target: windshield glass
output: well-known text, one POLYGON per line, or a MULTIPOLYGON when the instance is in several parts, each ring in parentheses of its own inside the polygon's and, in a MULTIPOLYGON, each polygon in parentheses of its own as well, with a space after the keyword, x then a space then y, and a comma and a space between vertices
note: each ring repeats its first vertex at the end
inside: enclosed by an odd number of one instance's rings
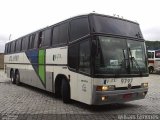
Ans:
POLYGON ((105 37, 99 36, 97 40, 97 45, 95 57, 95 73, 98 74, 129 74, 133 73, 134 74, 138 74, 141 72, 145 73, 147 69, 145 53, 144 44, 143 42, 135 41, 128 40, 124 39, 109 37, 105 37), (130 50, 128 50, 129 48, 130 50), (130 53, 128 52, 130 51, 130 53))
POLYGON ((145 51, 144 42, 135 41, 131 40, 127 40, 127 44, 129 49, 129 53, 130 65, 130 69, 132 74, 138 74, 139 72, 144 73, 147 71, 147 67, 145 66, 147 66, 146 59, 145 51))

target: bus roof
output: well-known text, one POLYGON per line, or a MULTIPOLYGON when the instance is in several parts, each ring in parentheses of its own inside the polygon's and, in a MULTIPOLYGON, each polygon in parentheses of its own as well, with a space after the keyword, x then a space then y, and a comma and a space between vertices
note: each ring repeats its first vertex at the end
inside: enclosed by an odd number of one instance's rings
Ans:
MULTIPOLYGON (((120 20, 128 22, 139 25, 137 22, 135 22, 125 19, 113 16, 106 15, 102 14, 94 13, 88 13, 90 14, 85 14, 72 17, 62 21, 54 24, 40 29, 29 33, 18 38, 12 41, 14 41, 20 39, 26 36, 28 36, 35 33, 42 31, 48 28, 56 26, 65 22, 68 22, 74 19, 85 17, 94 16, 101 16, 111 18, 120 20)), ((11 40, 10 42, 12 42, 11 40)))

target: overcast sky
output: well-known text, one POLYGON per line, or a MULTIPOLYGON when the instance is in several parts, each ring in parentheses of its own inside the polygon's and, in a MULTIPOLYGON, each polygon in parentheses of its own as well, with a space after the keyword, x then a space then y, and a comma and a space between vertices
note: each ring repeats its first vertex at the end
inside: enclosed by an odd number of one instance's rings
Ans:
POLYGON ((120 16, 123 16, 123 18, 138 22, 140 25, 143 35, 146 40, 159 40, 160 42, 160 13, 159 15, 160 7, 160 0, 78 0, 80 1, 72 0, 18 0, 0 0, 0 52, 4 52, 4 45, 9 39, 10 33, 11 35, 11 40, 13 40, 27 34, 44 27, 48 26, 66 19, 71 17, 83 14, 90 13, 94 11, 97 13, 109 15, 113 16, 113 14, 116 14, 120 16))

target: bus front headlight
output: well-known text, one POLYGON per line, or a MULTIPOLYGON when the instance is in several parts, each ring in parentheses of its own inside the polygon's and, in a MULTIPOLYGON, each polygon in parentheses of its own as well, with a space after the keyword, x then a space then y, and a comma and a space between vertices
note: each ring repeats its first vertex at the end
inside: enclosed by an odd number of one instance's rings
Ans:
POLYGON ((97 86, 96 91, 105 91, 114 90, 115 88, 115 86, 114 85, 111 85, 107 86, 97 86))
POLYGON ((141 86, 143 88, 148 88, 148 83, 142 83, 141 86))

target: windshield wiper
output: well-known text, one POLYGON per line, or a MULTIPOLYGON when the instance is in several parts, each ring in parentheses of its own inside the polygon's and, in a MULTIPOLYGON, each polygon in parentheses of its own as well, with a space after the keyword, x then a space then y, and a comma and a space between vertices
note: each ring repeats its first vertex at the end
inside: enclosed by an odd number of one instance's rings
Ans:
POLYGON ((125 55, 124 49, 122 49, 123 53, 123 59, 121 63, 123 66, 123 62, 125 65, 125 69, 128 71, 130 71, 129 68, 128 60, 125 55))
POLYGON ((142 77, 142 72, 140 67, 137 61, 132 55, 131 49, 129 47, 129 53, 131 57, 130 59, 131 61, 132 67, 133 69, 133 61, 135 63, 136 67, 136 68, 139 72, 139 73, 142 77))

